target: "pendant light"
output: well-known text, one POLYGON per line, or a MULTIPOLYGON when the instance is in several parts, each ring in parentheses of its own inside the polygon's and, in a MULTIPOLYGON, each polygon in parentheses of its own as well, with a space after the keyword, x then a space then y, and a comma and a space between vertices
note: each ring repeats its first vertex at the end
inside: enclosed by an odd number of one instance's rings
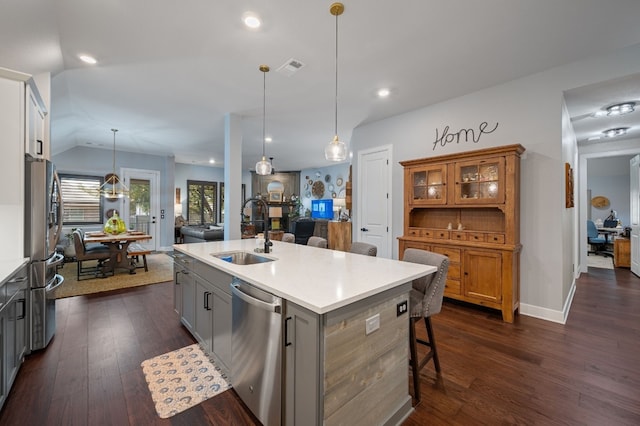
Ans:
POLYGON ((128 195, 129 191, 125 184, 119 178, 115 171, 115 157, 116 135, 117 129, 112 128, 113 136, 113 152, 112 173, 105 174, 105 180, 99 191, 108 201, 115 201, 128 195))
POLYGON ((271 163, 267 159, 265 153, 265 132, 266 110, 266 74, 271 69, 266 65, 260 65, 259 69, 263 74, 263 116, 262 139, 263 150, 262 155, 262 159, 256 163, 255 170, 258 175, 267 175, 271 173, 272 169, 271 163))
POLYGON ((334 125, 335 123, 334 133, 335 135, 333 139, 325 148, 325 159, 332 161, 342 161, 346 159, 347 155, 347 149, 345 143, 339 140, 337 128, 338 126, 337 122, 338 112, 338 16, 344 12, 344 5, 341 3, 333 3, 330 7, 330 13, 336 17, 335 32, 336 32, 335 41, 335 118, 334 125))

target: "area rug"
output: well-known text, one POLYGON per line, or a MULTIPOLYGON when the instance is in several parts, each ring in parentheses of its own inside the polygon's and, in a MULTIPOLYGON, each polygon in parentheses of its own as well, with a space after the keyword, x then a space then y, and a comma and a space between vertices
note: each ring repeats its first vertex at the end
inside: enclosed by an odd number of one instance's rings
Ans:
MULTIPOLYGON (((96 293, 113 290, 146 285, 169 281, 173 280, 173 262, 171 257, 164 253, 147 254, 148 272, 145 272, 144 268, 138 268, 136 274, 130 274, 125 270, 117 270, 116 275, 103 278, 94 278, 90 276, 86 276, 82 277, 81 281, 77 281, 77 262, 65 263, 58 273, 62 275, 65 279, 63 284, 55 290, 55 295, 56 299, 96 293)), ((93 264, 90 262, 83 262, 83 268, 93 264)))
POLYGON ((587 256, 588 266, 589 267, 601 268, 608 269, 614 269, 613 262, 613 258, 609 257, 594 255, 587 256))
POLYGON ((141 365, 158 414, 160 418, 169 418, 231 388, 226 378, 202 350, 198 344, 195 344, 143 361, 141 365))

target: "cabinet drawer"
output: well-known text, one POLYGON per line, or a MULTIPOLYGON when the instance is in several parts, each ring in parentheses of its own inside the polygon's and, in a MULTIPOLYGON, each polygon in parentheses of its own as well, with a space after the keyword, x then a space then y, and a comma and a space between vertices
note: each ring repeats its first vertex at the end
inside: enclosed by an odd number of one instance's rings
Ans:
POLYGON ((409 229, 408 227, 408 233, 407 231, 408 236, 418 237, 423 236, 423 233, 421 228, 414 228, 410 227, 409 229))
POLYGON ((489 233, 487 234, 486 235, 486 241, 492 243, 500 244, 504 244, 505 242, 505 234, 489 233))
POLYGON ((453 231, 451 233, 451 239, 453 240, 462 241, 466 241, 467 239, 467 235, 465 232, 453 231))
POLYGON ((468 234, 468 240, 470 241, 481 242, 485 242, 486 240, 486 234, 484 233, 470 232, 468 234))
POLYGON ((460 249, 451 248, 445 247, 439 247, 435 246, 437 247, 433 247, 432 251, 446 256, 450 259, 450 263, 459 263, 461 258, 461 256, 460 249))
POLYGON ((445 289, 445 294, 460 295, 461 293, 461 284, 459 280, 454 280, 448 279, 446 280, 445 289))
POLYGON ((438 239, 449 239, 450 237, 450 232, 446 230, 434 230, 433 233, 433 238, 438 239))

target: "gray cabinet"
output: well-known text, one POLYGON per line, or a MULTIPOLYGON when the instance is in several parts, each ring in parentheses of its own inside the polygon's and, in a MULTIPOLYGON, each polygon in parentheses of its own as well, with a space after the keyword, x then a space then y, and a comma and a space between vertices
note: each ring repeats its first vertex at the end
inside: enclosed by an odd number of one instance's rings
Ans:
POLYGON ((2 348, 2 358, 0 364, 0 408, 2 407, 16 377, 26 352, 26 299, 28 279, 28 267, 24 266, 9 277, 0 287, 0 344, 2 348))
POLYGON ((213 292, 213 353, 215 354, 216 360, 222 363, 220 367, 229 371, 231 367, 231 321, 232 317, 231 296, 229 293, 222 291, 216 287, 213 292))
POLYGON ((230 285, 232 280, 231 276, 188 256, 180 253, 174 257, 175 284, 174 304, 179 312, 181 321, 198 341, 204 350, 211 355, 219 368, 226 374, 230 373, 231 361, 231 324, 232 318, 230 285))
POLYGON ((201 345, 201 346, 207 353, 211 353, 212 349, 213 331, 212 299, 213 297, 213 287, 207 282, 200 277, 196 276, 195 282, 196 294, 196 303, 195 310, 196 314, 194 335, 201 345))
POLYGON ((319 424, 321 416, 319 412, 320 386, 319 382, 320 372, 320 323, 318 315, 290 302, 286 302, 285 327, 284 343, 285 347, 285 403, 284 425, 319 424))

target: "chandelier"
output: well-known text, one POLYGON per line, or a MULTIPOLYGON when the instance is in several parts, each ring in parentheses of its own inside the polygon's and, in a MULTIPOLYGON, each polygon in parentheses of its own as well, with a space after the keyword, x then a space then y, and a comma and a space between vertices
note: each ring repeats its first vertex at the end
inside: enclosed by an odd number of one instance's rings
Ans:
POLYGON ((99 190, 100 194, 109 201, 116 201, 119 199, 123 198, 129 194, 129 190, 116 173, 115 162, 116 133, 119 130, 112 128, 113 136, 113 141, 112 172, 105 175, 104 181, 99 190))

